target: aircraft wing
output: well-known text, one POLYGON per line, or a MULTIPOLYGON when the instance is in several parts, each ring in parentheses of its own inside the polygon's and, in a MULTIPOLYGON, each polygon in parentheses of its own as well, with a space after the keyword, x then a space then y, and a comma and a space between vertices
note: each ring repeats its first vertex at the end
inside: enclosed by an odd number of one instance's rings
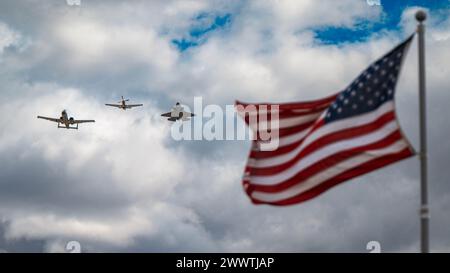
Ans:
POLYGON ((166 117, 172 117, 171 114, 171 112, 169 112, 161 114, 161 116, 166 117))
POLYGON ((45 117, 41 116, 37 116, 37 118, 42 119, 48 120, 54 122, 60 122, 60 119, 54 118, 45 117))
POLYGON ((143 106, 143 104, 128 104, 127 103, 126 108, 130 108, 135 107, 143 106))
POLYGON ((73 120, 73 123, 76 124, 84 123, 95 122, 95 120, 73 120))
POLYGON ((107 106, 117 107, 119 108, 122 106, 118 104, 104 104, 107 106))

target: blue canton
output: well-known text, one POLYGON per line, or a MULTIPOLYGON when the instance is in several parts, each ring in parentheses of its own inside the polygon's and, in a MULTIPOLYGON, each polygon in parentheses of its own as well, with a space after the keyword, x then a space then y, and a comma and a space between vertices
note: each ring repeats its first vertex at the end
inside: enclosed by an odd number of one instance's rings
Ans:
POLYGON ((325 118, 325 122, 327 123, 342 119, 359 115, 375 110, 383 104, 389 101, 393 100, 397 81, 402 63, 403 57, 413 36, 411 37, 375 62, 364 71, 343 91, 339 94, 337 98, 328 109, 325 118))

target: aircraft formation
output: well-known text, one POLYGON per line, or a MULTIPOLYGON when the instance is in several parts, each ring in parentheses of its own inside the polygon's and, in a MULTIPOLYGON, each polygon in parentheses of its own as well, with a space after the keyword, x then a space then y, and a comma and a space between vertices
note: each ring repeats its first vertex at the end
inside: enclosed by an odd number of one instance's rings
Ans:
MULTIPOLYGON (((38 119, 42 119, 58 123, 57 124, 57 128, 74 129, 78 130, 78 125, 82 123, 92 123, 96 121, 92 119, 88 120, 78 120, 68 116, 67 111, 63 110, 59 118, 54 118, 42 116, 37 116, 38 119)), ((174 122, 179 120, 184 121, 190 120, 190 117, 193 117, 195 115, 192 113, 186 112, 178 101, 175 106, 173 106, 170 112, 164 113, 160 115, 168 118, 167 120, 174 122)), ((116 104, 111 104, 109 103, 105 104, 106 106, 115 107, 123 110, 130 109, 134 107, 139 107, 144 105, 142 104, 126 104, 130 99, 126 99, 122 96, 120 101, 116 104)))

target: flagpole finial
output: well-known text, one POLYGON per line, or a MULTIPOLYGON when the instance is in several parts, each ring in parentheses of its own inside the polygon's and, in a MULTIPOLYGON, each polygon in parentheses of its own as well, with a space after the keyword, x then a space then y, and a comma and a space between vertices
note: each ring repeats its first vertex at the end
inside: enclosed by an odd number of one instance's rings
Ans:
POLYGON ((426 12, 422 10, 420 10, 416 12, 415 17, 417 21, 422 22, 426 20, 427 16, 426 12))

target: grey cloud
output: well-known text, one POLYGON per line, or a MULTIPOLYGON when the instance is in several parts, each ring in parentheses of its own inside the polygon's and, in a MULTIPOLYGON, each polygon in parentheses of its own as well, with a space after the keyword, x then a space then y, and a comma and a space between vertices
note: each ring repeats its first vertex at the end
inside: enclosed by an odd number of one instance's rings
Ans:
POLYGON ((43 251, 45 246, 45 240, 27 239, 23 238, 25 239, 6 240, 5 235, 8 224, 8 222, 0 221, 0 253, 24 253, 22 252, 30 253, 39 253, 43 251))

